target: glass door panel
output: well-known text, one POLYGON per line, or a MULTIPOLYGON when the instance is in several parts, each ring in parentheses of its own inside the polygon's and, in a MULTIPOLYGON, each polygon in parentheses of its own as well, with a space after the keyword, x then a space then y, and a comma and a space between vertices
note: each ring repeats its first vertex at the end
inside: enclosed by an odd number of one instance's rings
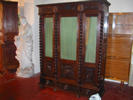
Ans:
POLYGON ((76 60, 76 56, 77 40, 78 24, 78 18, 76 17, 63 17, 61 18, 60 29, 60 43, 61 55, 61 59, 72 60, 76 60))
POLYGON ((45 37, 45 56, 49 57, 53 57, 53 18, 51 17, 47 18, 45 18, 44 21, 45 25, 44 23, 45 37))
POLYGON ((87 17, 86 20, 86 27, 85 40, 85 44, 86 48, 85 53, 85 62, 91 63, 95 63, 96 61, 96 44, 97 30, 97 17, 87 17))

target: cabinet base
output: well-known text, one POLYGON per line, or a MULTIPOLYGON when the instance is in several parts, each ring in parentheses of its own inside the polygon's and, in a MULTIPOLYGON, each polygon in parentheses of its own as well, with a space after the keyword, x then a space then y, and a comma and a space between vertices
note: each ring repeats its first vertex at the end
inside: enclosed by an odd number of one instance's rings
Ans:
POLYGON ((53 81, 49 80, 45 80, 41 78, 40 83, 40 88, 48 88, 46 87, 51 88, 53 88, 53 91, 57 92, 55 91, 60 90, 70 91, 76 94, 78 99, 79 98, 81 97, 79 96, 87 96, 88 98, 92 95, 98 93, 100 93, 98 94, 102 97, 104 93, 104 87, 101 87, 98 92, 98 90, 94 90, 86 88, 83 88, 76 86, 68 84, 65 84, 58 82, 55 84, 53 81))

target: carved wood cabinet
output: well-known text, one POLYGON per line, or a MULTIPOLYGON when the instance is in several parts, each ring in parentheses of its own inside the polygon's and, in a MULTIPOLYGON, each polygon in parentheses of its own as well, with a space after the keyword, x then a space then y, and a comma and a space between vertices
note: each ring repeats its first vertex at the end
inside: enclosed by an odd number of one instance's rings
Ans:
POLYGON ((110 4, 110 3, 105 0, 90 0, 86 2, 80 2, 62 3, 56 4, 38 5, 39 9, 40 21, 40 58, 41 70, 40 81, 41 85, 46 86, 50 86, 54 88, 55 89, 60 88, 73 90, 78 93, 78 95, 82 94, 86 94, 89 95, 98 92, 102 95, 104 88, 104 74, 105 64, 107 36, 107 28, 108 12, 108 8, 110 4))
POLYGON ((2 63, 3 68, 8 70, 9 71, 13 72, 16 71, 16 70, 18 66, 18 62, 15 57, 16 53, 14 52, 16 52, 16 48, 14 44, 14 36, 18 34, 18 3, 16 2, 7 1, 3 1, 1 2, 0 3, 0 10, 1 8, 0 13, 0 38, 1 46, 0 44, 1 48, 2 60, 3 65, 2 63))

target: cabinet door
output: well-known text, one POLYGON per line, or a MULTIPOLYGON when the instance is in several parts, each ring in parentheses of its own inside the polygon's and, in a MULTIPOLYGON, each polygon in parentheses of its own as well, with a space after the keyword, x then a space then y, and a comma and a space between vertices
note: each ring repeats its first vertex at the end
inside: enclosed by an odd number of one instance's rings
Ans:
POLYGON ((78 36, 77 38, 78 30, 78 17, 74 17, 76 16, 72 17, 60 17, 60 57, 59 74, 60 80, 63 82, 71 83, 76 82, 77 71, 76 69, 77 65, 76 67, 77 57, 77 44, 78 36), (67 80, 68 79, 70 80, 67 80))
POLYGON ((85 28, 84 45, 83 49, 84 47, 83 51, 84 49, 84 60, 83 65, 81 69, 82 69, 82 83, 84 84, 93 83, 91 84, 95 83, 96 73, 96 56, 97 40, 97 26, 98 22, 97 21, 97 17, 93 16, 95 17, 87 17, 83 20, 85 20, 85 28))
POLYGON ((44 71, 47 76, 54 76, 54 67, 53 62, 54 64, 53 55, 53 42, 54 30, 52 29, 54 29, 53 25, 54 25, 53 17, 52 16, 50 17, 44 17, 44 36, 43 34, 44 38, 43 36, 44 48, 44 71))

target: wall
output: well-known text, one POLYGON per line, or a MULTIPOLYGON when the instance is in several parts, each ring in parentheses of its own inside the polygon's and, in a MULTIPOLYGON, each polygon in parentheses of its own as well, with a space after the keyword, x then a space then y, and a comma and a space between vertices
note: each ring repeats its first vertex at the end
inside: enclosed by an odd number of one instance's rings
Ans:
POLYGON ((132 3, 133 5, 133 0, 107 0, 111 3, 110 10, 108 11, 113 12, 133 12, 133 8, 132 3))

